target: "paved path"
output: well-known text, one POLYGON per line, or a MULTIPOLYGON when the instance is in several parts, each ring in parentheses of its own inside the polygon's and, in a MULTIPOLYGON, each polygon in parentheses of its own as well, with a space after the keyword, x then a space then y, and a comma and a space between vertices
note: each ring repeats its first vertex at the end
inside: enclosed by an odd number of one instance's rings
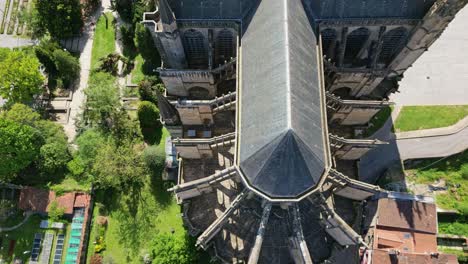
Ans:
MULTIPOLYGON (((90 23, 88 23, 85 31, 79 42, 81 51, 80 58, 80 64, 81 68, 78 88, 74 91, 73 98, 69 105, 70 109, 70 113, 68 123, 64 125, 64 129, 70 143, 75 139, 77 133, 76 128, 76 120, 81 114, 82 110, 82 106, 87 98, 84 93, 84 89, 87 87, 91 66, 91 60, 93 41, 94 27, 89 27, 90 23)), ((109 11, 111 6, 110 4, 110 0, 103 0, 101 3, 101 7, 94 13, 89 22, 93 22, 96 23, 101 13, 109 11)))
POLYGON ((36 45, 37 41, 31 39, 19 37, 16 35, 14 35, 0 34, 0 47, 5 48, 13 48, 18 47, 36 45))
POLYGON ((406 71, 403 79, 400 83, 399 93, 392 95, 390 100, 402 105, 451 105, 468 104, 468 36, 467 32, 468 20, 468 4, 456 16, 438 40, 415 62, 413 66, 406 71))
POLYGON ((398 115, 401 108, 397 106, 389 119, 380 130, 379 130, 370 138, 376 138, 389 143, 388 145, 384 145, 368 152, 359 162, 359 167, 360 179, 366 182, 374 183, 379 176, 389 167, 393 164, 400 161, 410 159, 430 158, 443 157, 459 153, 468 149, 468 127, 467 122, 468 118, 463 119, 453 126, 446 128, 422 130, 409 133, 400 133, 396 135, 391 132, 391 126, 398 115), (437 136, 435 132, 439 132, 437 136))

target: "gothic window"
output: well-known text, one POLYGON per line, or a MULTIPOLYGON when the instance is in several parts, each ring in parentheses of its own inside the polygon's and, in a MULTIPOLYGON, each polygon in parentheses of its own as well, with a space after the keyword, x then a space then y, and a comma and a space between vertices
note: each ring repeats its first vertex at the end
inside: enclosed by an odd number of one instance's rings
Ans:
POLYGON ((222 29, 219 33, 216 40, 216 46, 217 64, 222 64, 229 59, 234 56, 233 47, 233 35, 231 31, 227 29, 222 29))
POLYGON ((209 96, 209 91, 205 88, 196 86, 189 89, 189 95, 191 98, 192 99, 207 99, 209 96))
POLYGON ((203 66, 207 66, 208 56, 203 34, 199 31, 192 29, 188 29, 190 30, 185 31, 183 36, 184 46, 185 51, 188 63, 190 68, 202 68, 203 66))
POLYGON ((353 64, 353 66, 361 66, 367 63, 364 59, 358 57, 360 53, 370 36, 370 32, 367 28, 361 27, 349 33, 347 37, 345 53, 344 58, 344 64, 353 64))
POLYGON ((402 49, 406 42, 408 35, 408 30, 403 27, 399 27, 386 32, 382 38, 382 44, 380 53, 377 62, 380 64, 384 64, 386 65, 390 63, 401 49, 402 49))
POLYGON ((322 31, 321 30, 322 44, 323 54, 327 56, 327 58, 332 58, 333 54, 332 55, 333 46, 335 45, 333 45, 336 39, 337 35, 336 30, 332 29, 326 29, 322 31))

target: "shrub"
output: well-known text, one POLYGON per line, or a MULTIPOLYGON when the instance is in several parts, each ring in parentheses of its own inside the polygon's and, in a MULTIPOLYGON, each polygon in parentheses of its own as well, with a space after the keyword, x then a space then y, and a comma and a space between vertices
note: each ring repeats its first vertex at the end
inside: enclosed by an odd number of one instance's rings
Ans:
POLYGON ((165 164, 166 154, 164 149, 160 146, 149 146, 144 150, 143 154, 143 158, 148 167, 155 169, 162 168, 165 164))
POLYGON ((468 180, 468 164, 463 164, 465 165, 462 165, 460 169, 460 173, 461 175, 464 180, 468 180))
POLYGON ((132 49, 132 50, 135 49, 134 36, 135 33, 133 27, 129 26, 122 25, 120 28, 120 30, 122 38, 123 45, 127 48, 132 49))
POLYGON ((198 253, 193 245, 187 236, 176 235, 164 233, 156 235, 152 243, 152 249, 153 263, 164 264, 168 264, 177 263, 182 264, 197 263, 198 257, 198 253))
POLYGON ((50 206, 48 214, 49 218, 51 222, 55 222, 61 219, 63 216, 65 212, 65 209, 59 206, 57 201, 53 201, 50 206))
POLYGON ((68 52, 60 49, 56 49, 53 53, 53 57, 58 74, 65 84, 68 87, 72 81, 73 81, 79 76, 80 70, 80 65, 78 59, 73 56, 68 52))
POLYGON ((138 117, 140 122, 140 126, 143 128, 157 128, 161 127, 161 124, 159 120, 159 110, 156 106, 156 105, 151 102, 147 101, 143 101, 139 104, 138 111, 138 117))

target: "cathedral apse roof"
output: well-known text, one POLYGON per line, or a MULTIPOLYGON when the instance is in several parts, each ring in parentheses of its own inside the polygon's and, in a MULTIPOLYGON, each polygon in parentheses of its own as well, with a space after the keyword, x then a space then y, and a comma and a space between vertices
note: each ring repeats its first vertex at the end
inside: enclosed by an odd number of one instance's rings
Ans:
POLYGON ((239 137, 238 164, 244 178, 251 188, 273 199, 298 199, 319 185, 328 165, 328 151, 325 139, 326 125, 322 114, 324 103, 321 92, 320 67, 316 36, 309 22, 300 0, 262 0, 242 39, 241 48, 240 87, 240 121, 238 125, 239 137))

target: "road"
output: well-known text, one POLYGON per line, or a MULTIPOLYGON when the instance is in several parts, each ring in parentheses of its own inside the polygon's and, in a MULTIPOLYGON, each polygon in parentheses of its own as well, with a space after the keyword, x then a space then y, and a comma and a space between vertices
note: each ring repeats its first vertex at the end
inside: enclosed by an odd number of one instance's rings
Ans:
MULTIPOLYGON (((359 162, 359 167, 360 179, 365 182, 374 183, 377 178, 390 166, 396 162, 409 159, 431 158, 444 157, 459 153, 468 149, 468 125, 461 129, 454 124, 454 133, 449 134, 445 133, 439 136, 429 136, 417 137, 397 138, 391 131, 392 124, 398 115, 401 107, 397 106, 393 112, 391 117, 380 130, 375 133, 371 138, 376 138, 389 143, 388 145, 384 145, 368 152, 359 162)), ((422 131, 417 131, 413 134, 432 134, 422 131)))

